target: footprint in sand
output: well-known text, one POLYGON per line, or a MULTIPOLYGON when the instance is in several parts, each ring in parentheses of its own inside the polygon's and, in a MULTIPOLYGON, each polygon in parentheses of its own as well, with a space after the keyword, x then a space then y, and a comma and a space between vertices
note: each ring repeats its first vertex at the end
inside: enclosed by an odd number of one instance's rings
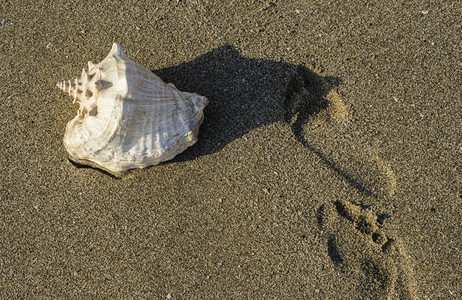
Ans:
POLYGON ((327 165, 351 185, 361 192, 367 195, 390 196, 394 194, 396 189, 396 180, 393 170, 364 142, 351 137, 348 133, 342 132, 346 128, 342 126, 348 121, 348 110, 341 97, 336 90, 340 79, 322 76, 319 70, 306 65, 306 67, 299 67, 289 82, 285 99, 286 120, 290 125, 298 141, 313 152, 327 165))
POLYGON ((359 206, 346 201, 339 200, 333 204, 323 204, 318 211, 318 222, 326 240, 326 250, 332 262, 332 267, 336 269, 342 282, 347 283, 342 287, 350 290, 345 292, 351 293, 351 287, 355 288, 355 294, 360 295, 359 299, 416 299, 416 288, 412 273, 411 266, 404 248, 398 240, 384 233, 382 229, 384 219, 388 216, 384 215, 378 216, 371 212, 364 209, 359 206))

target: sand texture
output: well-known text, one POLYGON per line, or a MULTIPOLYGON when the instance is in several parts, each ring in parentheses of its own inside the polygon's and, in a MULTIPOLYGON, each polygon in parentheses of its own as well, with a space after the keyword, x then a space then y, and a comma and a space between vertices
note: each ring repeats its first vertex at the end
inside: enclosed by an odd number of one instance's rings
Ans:
POLYGON ((85 1, 2 1, 0 10, 0 299, 462 299, 462 60, 462 5, 460 1, 281 1, 179 1, 105 1, 92 5, 85 1), (117 178, 99 170, 70 163, 62 142, 65 126, 76 114, 77 105, 55 85, 58 81, 77 78, 88 61, 99 62, 108 54, 113 42, 119 42, 129 57, 184 91, 199 93, 209 99, 197 143, 170 161, 117 178))

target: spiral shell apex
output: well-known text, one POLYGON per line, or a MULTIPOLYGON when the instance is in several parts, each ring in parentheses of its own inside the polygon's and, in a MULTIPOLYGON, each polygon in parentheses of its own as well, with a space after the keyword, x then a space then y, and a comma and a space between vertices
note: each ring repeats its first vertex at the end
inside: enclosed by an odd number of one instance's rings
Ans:
POLYGON ((81 77, 77 79, 59 82, 57 86, 74 98, 74 103, 80 104, 77 116, 67 124, 64 139, 64 145, 72 160, 80 164, 90 165, 117 174, 131 169, 147 167, 171 159, 196 142, 199 129, 204 116, 203 111, 208 103, 208 99, 197 94, 179 91, 172 83, 167 84, 149 70, 129 59, 118 44, 114 43, 110 54, 99 64, 88 63, 88 73, 84 68, 81 77))

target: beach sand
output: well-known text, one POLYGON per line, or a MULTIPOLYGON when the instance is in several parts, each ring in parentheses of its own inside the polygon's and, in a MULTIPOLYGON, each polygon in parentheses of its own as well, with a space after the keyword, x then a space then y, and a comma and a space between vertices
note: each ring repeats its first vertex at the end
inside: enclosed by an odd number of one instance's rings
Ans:
POLYGON ((0 10, 0 108, 0 298, 9 299, 462 299, 462 184, 461 25, 462 5, 455 1, 164 1, 105 1, 97 5, 67 1, 51 4, 45 1, 3 1, 0 10), (55 87, 57 81, 77 78, 89 60, 97 63, 108 54, 113 42, 120 43, 129 57, 182 90, 199 93, 209 99, 198 142, 171 161, 145 169, 136 170, 119 179, 93 168, 80 168, 69 161, 62 140, 66 124, 78 111, 71 98, 55 87))

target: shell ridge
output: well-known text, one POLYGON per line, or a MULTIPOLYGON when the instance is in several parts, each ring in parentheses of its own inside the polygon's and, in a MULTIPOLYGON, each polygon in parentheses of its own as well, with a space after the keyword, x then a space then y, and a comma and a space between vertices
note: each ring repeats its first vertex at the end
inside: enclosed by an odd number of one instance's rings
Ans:
POLYGON ((78 115, 68 122, 63 142, 66 149, 73 160, 116 173, 135 168, 142 168, 171 159, 186 149, 197 141, 197 134, 203 118, 203 109, 208 103, 207 98, 194 93, 182 92, 171 83, 166 83, 150 70, 129 59, 119 44, 114 43, 108 55, 98 65, 88 61, 88 73, 84 68, 79 79, 58 82, 57 87, 75 98, 80 107, 78 115))

